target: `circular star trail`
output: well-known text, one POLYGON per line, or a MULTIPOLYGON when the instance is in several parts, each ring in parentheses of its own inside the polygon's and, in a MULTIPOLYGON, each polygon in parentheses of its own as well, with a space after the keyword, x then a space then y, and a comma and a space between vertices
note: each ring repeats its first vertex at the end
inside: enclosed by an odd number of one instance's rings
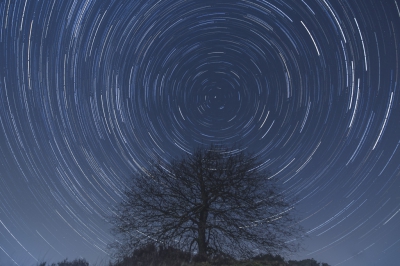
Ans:
POLYGON ((130 177, 146 168, 152 160, 160 158, 166 162, 201 145, 215 144, 236 145, 257 155, 263 163, 260 168, 267 169, 289 198, 297 198, 296 208, 306 230, 305 249, 292 258, 314 258, 335 265, 394 265, 399 247, 400 188, 400 120, 399 99, 400 1, 361 0, 347 1, 317 0, 287 1, 271 0, 199 1, 192 0, 102 1, 98 0, 72 1, 5 0, 0 3, 0 265, 29 265, 41 260, 58 261, 66 258, 84 257, 91 262, 109 260, 107 244, 113 240, 107 221, 113 207, 121 200, 123 191, 130 177))

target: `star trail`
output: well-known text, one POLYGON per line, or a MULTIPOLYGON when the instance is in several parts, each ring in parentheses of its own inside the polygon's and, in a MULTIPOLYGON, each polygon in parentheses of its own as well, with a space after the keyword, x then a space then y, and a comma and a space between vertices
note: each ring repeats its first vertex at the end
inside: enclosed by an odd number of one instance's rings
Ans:
POLYGON ((114 240, 107 221, 132 175, 142 171, 156 158, 168 161, 203 144, 241 144, 241 149, 253 152, 262 160, 261 169, 267 169, 289 198, 296 198, 297 213, 306 231, 303 251, 293 255, 293 259, 313 258, 334 265, 397 265, 400 246, 400 101, 399 96, 400 0, 204 0, 135 0, 1 0, 0 5, 0 265, 33 265, 43 260, 56 262, 68 258, 85 258, 93 264, 110 260, 107 244, 114 240))

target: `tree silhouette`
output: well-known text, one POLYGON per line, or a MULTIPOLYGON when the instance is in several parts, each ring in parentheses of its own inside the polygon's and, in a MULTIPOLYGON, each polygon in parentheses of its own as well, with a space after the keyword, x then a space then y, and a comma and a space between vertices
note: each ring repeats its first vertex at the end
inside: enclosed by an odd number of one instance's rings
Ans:
POLYGON ((260 170, 261 162, 256 157, 239 150, 222 146, 213 145, 197 149, 191 154, 187 154, 167 165, 159 162, 153 164, 145 173, 134 175, 130 187, 125 192, 125 199, 118 205, 112 218, 113 232, 118 240, 112 246, 116 259, 128 256, 136 249, 154 243, 164 246, 171 246, 197 254, 197 258, 208 259, 215 256, 225 255, 237 258, 248 258, 260 252, 277 253, 297 251, 298 247, 295 241, 291 241, 301 234, 301 229, 292 213, 293 206, 278 189, 275 183, 264 170, 260 170))

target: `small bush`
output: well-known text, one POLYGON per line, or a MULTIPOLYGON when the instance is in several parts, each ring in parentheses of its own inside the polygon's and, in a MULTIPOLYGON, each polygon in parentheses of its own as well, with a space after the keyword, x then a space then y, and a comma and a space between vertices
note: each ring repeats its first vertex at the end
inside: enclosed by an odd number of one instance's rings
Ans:
POLYGON ((84 259, 76 259, 72 261, 67 261, 69 260, 65 259, 62 261, 57 263, 47 264, 47 262, 41 262, 36 266, 89 266, 89 263, 84 259))
POLYGON ((191 253, 187 252, 177 249, 173 247, 157 246, 154 244, 150 244, 145 246, 138 249, 134 250, 132 256, 124 258, 124 259, 116 262, 113 266, 180 266, 185 263, 189 263, 191 257, 191 253))
POLYGON ((60 262, 57 263, 58 266, 89 266, 89 263, 84 259, 76 259, 72 261, 68 261, 66 258, 64 261, 60 262))
MULTIPOLYGON (((321 263, 319 263, 314 259, 304 259, 306 260, 296 261, 289 260, 289 266, 321 266, 321 263)), ((324 266, 329 265, 325 263, 322 263, 322 266, 324 266)))
POLYGON ((270 261, 283 262, 285 261, 284 258, 279 255, 265 254, 261 254, 252 258, 252 260, 257 261, 270 261))

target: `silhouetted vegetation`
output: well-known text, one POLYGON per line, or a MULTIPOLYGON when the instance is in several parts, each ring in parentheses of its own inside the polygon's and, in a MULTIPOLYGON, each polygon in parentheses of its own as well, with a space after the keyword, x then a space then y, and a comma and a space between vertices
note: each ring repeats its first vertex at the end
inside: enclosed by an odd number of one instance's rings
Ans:
MULTIPOLYGON (((299 261, 291 260, 287 261, 279 255, 261 254, 245 260, 237 260, 228 256, 219 255, 209 258, 205 261, 198 261, 195 255, 189 253, 172 247, 157 246, 154 244, 149 244, 133 251, 132 255, 116 261, 108 263, 108 266, 331 266, 326 263, 320 263, 313 259, 307 259, 299 261)), ((89 266, 89 264, 85 259, 76 259, 70 262, 66 259, 60 262, 49 264, 45 262, 40 263, 35 266, 89 266)), ((90 266, 106 266, 103 264, 95 264, 90 266)))
POLYGON ((72 261, 68 261, 68 259, 64 259, 63 261, 57 263, 47 264, 47 262, 42 262, 37 265, 39 266, 89 266, 89 263, 84 259, 76 259, 72 261))
MULTIPOLYGON (((186 154, 179 160, 173 161, 169 164, 155 163, 144 173, 133 177, 132 184, 125 193, 126 199, 117 207, 115 215, 112 219, 115 235, 121 240, 110 246, 115 252, 114 261, 109 261, 108 266, 259 266, 330 266, 312 259, 286 261, 282 255, 297 250, 298 245, 289 240, 302 234, 303 230, 297 223, 291 212, 293 206, 281 193, 265 171, 259 169, 260 162, 256 158, 237 149, 231 149, 220 146, 211 146, 207 148, 199 148, 192 154, 186 154)), ((43 262, 36 266, 90 266, 85 259, 66 260, 50 264, 43 262)))
POLYGON ((299 261, 289 260, 288 262, 288 266, 331 266, 327 263, 323 263, 315 261, 317 260, 311 259, 306 259, 304 260, 299 261))
POLYGON ((145 265, 164 265, 179 266, 183 263, 186 262, 186 263, 190 262, 191 254, 171 247, 167 247, 161 246, 157 247, 153 244, 149 244, 138 249, 134 250, 132 256, 126 257, 120 260, 115 263, 110 263, 110 266, 121 266, 130 265, 134 266, 145 265))
POLYGON ((196 255, 192 256, 190 253, 171 247, 166 248, 162 246, 157 246, 153 244, 148 245, 135 250, 131 256, 125 258, 109 264, 109 266, 146 266, 144 265, 153 266, 330 266, 326 263, 320 263, 313 259, 308 259, 299 261, 291 260, 287 261, 279 255, 261 254, 245 260, 237 260, 231 257, 219 255, 209 258, 205 261, 196 261, 196 255))
POLYGON ((145 248, 154 243, 197 254, 194 260, 200 262, 215 258, 238 259, 249 258, 257 254, 255 250, 267 253, 282 253, 297 251, 299 246, 296 241, 289 241, 301 235, 302 230, 292 213, 293 205, 279 190, 266 171, 260 169, 261 162, 256 157, 234 148, 211 145, 211 146, 197 149, 191 154, 184 154, 181 159, 175 160, 168 164, 156 161, 145 173, 133 175, 131 186, 125 192, 125 198, 117 208, 115 216, 111 220, 114 227, 114 232, 118 240, 110 246, 116 258, 121 260, 132 254, 133 250, 145 248))

